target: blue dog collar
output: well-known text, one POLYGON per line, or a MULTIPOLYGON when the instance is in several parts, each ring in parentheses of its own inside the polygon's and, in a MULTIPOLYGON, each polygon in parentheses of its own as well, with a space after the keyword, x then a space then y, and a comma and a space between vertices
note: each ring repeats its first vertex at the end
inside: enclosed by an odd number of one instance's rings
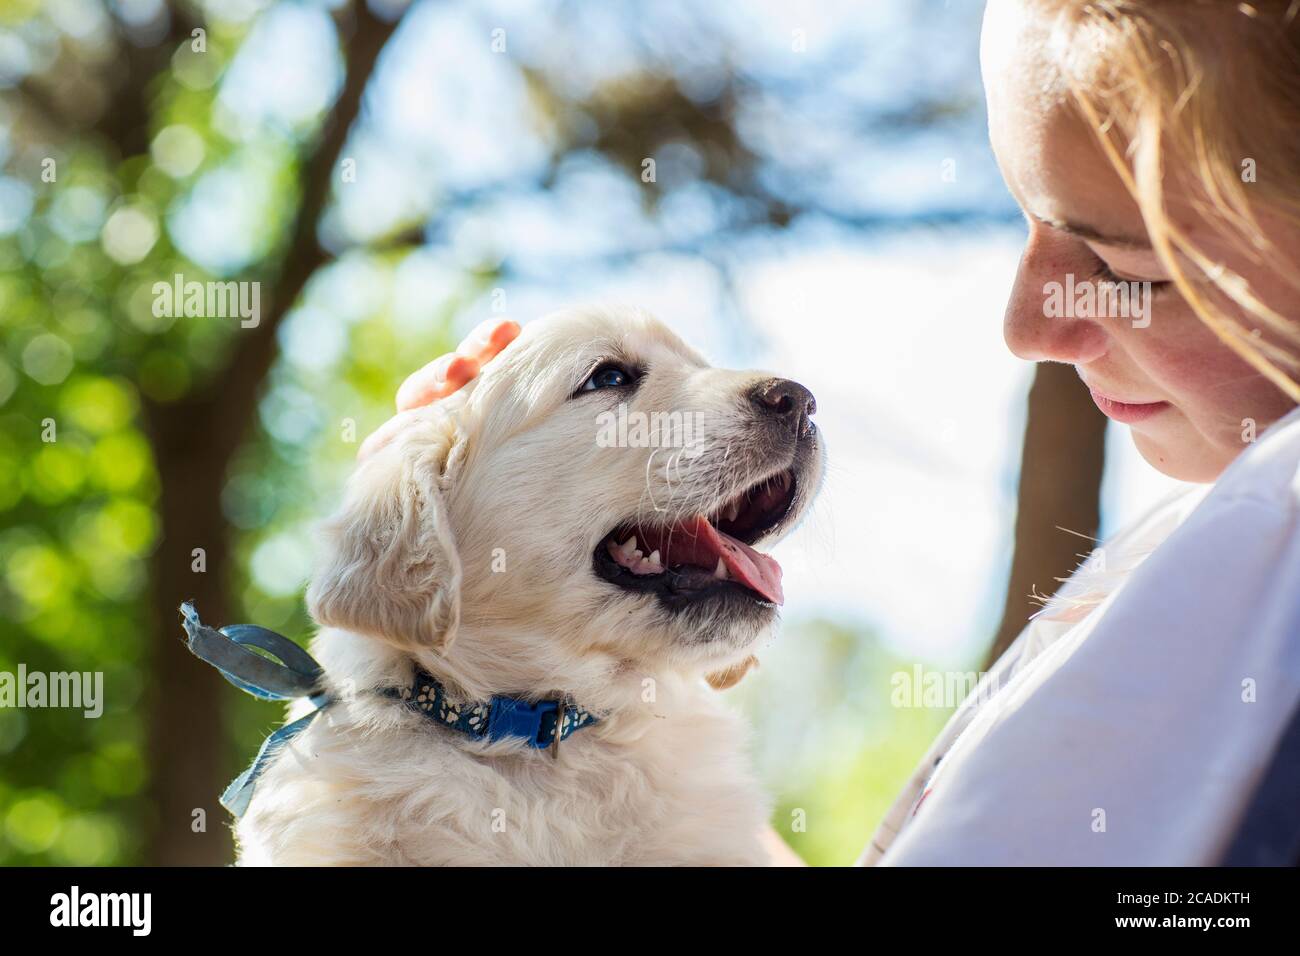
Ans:
POLYGON ((597 721, 593 714, 564 697, 533 702, 518 698, 497 695, 485 702, 460 702, 449 697, 441 683, 424 671, 418 669, 411 686, 402 689, 386 688, 381 693, 402 701, 426 717, 476 739, 492 741, 522 738, 531 748, 542 749, 552 747, 578 730, 597 721))
MULTIPOLYGON (((179 607, 190 651, 214 667, 233 685, 262 700, 288 700, 306 697, 316 709, 277 730, 265 740, 252 764, 222 794, 220 803, 238 819, 247 810, 256 782, 275 756, 335 700, 323 690, 323 668, 303 649, 285 636, 255 625, 230 625, 217 630, 202 624, 194 607, 188 601, 179 607), (255 653, 247 647, 256 647, 271 657, 255 653)), ((376 692, 397 700, 436 723, 481 741, 521 740, 534 750, 550 748, 557 757, 559 743, 579 730, 598 721, 595 715, 564 697, 534 701, 498 695, 485 702, 460 702, 448 696, 442 683, 418 668, 410 687, 384 688, 376 692)))

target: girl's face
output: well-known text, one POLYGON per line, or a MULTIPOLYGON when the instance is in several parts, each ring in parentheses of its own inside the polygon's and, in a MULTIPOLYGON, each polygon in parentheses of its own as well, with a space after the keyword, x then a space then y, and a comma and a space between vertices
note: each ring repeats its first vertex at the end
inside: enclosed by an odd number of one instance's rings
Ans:
MULTIPOLYGON (((1173 478, 1212 482, 1255 435, 1296 404, 1222 342, 1195 314, 1173 285, 1150 245, 1139 209, 1088 128, 1073 109, 1066 84, 1048 40, 1048 21, 1031 0, 991 0, 986 11, 981 54, 992 144, 1004 178, 1029 221, 1029 234, 1003 324, 1008 347, 1022 359, 1072 363, 1105 414, 1130 426, 1138 449, 1150 464, 1173 478)), ((1300 292, 1266 264, 1254 262, 1198 217, 1168 184, 1180 178, 1169 156, 1165 181, 1173 221, 1204 254, 1246 279, 1255 294, 1283 316, 1300 317, 1300 292)), ((1274 220, 1260 219, 1276 250, 1300 249, 1300 231, 1274 220)), ((1242 314, 1207 282, 1206 298, 1234 317, 1242 314)), ((1184 268, 1189 276, 1198 275, 1189 262, 1184 268)), ((1242 317, 1247 330, 1257 325, 1242 317)))

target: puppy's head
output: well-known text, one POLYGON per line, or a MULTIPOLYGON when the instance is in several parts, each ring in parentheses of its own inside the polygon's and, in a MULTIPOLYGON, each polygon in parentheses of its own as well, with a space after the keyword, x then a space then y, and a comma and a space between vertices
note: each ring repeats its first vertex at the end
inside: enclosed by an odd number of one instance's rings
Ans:
POLYGON ((796 383, 764 373, 714 369, 659 323, 637 312, 579 311, 535 321, 460 394, 421 412, 420 422, 362 466, 351 484, 343 511, 328 527, 325 562, 308 595, 316 619, 406 646, 446 650, 461 620, 477 641, 502 640, 496 655, 532 654, 557 674, 572 656, 597 653, 642 666, 712 671, 738 664, 771 625, 783 598, 778 564, 756 548, 775 541, 801 518, 821 481, 822 453, 812 394, 796 383))

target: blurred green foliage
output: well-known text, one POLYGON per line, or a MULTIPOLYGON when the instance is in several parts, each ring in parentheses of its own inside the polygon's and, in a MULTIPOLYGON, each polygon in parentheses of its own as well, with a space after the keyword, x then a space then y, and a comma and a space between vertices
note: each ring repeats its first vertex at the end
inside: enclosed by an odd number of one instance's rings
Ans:
MULTIPOLYGON (((235 144, 213 126, 217 78, 239 46, 243 31, 216 29, 201 59, 182 44, 156 83, 149 154, 120 158, 111 143, 96 137, 49 139, 5 113, 10 173, 5 184, 10 224, 0 241, 0 670, 103 672, 106 690, 103 716, 90 720, 74 709, 0 709, 0 863, 104 865, 142 862, 148 765, 144 697, 151 670, 147 563, 159 537, 157 453, 140 410, 145 401, 170 404, 222 371, 238 327, 232 320, 179 321, 153 314, 152 286, 178 272, 201 282, 212 276, 174 247, 165 222, 207 176, 228 171, 244 178, 251 163, 273 182, 258 232, 248 236, 250 264, 261 263, 282 240, 296 200, 294 143, 266 136, 250 144, 235 144), (178 144, 194 161, 178 161, 178 144)), ((308 460, 345 467, 357 445, 332 423, 351 415, 361 421, 350 431, 361 437, 391 409, 391 396, 413 354, 436 354, 449 344, 441 318, 398 338, 389 320, 384 291, 397 263, 379 258, 366 264, 373 299, 348 330, 340 361, 309 373, 278 367, 267 391, 265 413, 275 420, 277 404, 312 409, 292 434, 259 426, 232 469, 226 512, 238 531, 236 568, 213 569, 231 579, 249 618, 302 634, 306 625, 296 573, 306 552, 300 525, 312 517, 323 490, 306 482, 308 460), (258 582, 248 571, 260 557, 269 568, 258 582)), ((249 746, 276 721, 276 714, 230 690, 231 769, 247 759, 249 746)), ((34 6, 6 14, 20 21, 39 17, 34 6)))
POLYGON ((772 823, 779 834, 811 865, 843 866, 853 864, 952 711, 946 709, 893 707, 890 679, 912 666, 886 649, 865 629, 822 619, 807 619, 785 627, 774 646, 764 651, 761 665, 729 693, 754 725, 755 755, 761 776, 776 800, 772 823))

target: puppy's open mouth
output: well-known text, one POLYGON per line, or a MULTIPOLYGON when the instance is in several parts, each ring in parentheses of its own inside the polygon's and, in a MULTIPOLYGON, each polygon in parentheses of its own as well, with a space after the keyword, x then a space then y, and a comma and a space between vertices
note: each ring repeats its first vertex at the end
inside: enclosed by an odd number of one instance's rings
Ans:
POLYGON ((775 560, 749 546, 785 519, 795 501, 796 487, 794 471, 785 471, 753 486, 724 503, 709 515, 693 515, 669 525, 653 525, 644 520, 620 525, 610 532, 595 550, 595 568, 601 577, 628 590, 657 593, 667 598, 686 601, 730 593, 740 594, 764 604, 782 605, 781 568, 775 560))

